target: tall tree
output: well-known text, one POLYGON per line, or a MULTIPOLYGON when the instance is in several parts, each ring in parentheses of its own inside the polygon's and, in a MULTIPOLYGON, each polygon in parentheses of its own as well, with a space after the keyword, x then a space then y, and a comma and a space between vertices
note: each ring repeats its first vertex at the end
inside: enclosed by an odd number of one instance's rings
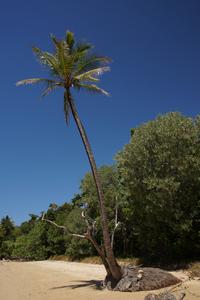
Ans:
MULTIPOLYGON (((171 259, 180 259, 192 257, 198 257, 200 248, 199 240, 200 224, 200 148, 199 140, 200 134, 199 122, 200 118, 192 119, 184 116, 179 113, 168 113, 157 118, 137 128, 132 131, 132 136, 130 141, 117 156, 119 177, 124 198, 124 203, 123 212, 127 214, 129 226, 126 228, 132 228, 132 233, 130 233, 129 240, 136 239, 139 245, 140 255, 147 259, 153 259, 158 262, 158 259, 168 261, 171 259)), ((133 248, 136 249, 136 243, 133 248)))
POLYGON ((15 227, 12 220, 11 219, 8 215, 6 217, 2 218, 1 222, 0 224, 4 231, 6 239, 12 239, 13 235, 13 232, 15 227))
POLYGON ((17 85, 23 85, 41 83, 46 85, 42 95, 45 96, 57 88, 63 88, 64 92, 64 111, 67 124, 69 120, 69 114, 71 113, 75 121, 86 151, 89 160, 96 187, 98 196, 104 245, 104 251, 98 252, 102 254, 102 259, 108 274, 112 278, 117 281, 122 277, 121 269, 117 263, 112 250, 106 212, 104 202, 104 197, 93 153, 84 127, 79 117, 71 91, 72 89, 81 90, 85 90, 91 93, 108 95, 108 93, 96 84, 99 80, 99 76, 105 72, 109 71, 108 63, 111 61, 108 57, 94 55, 91 50, 92 46, 87 43, 80 43, 75 41, 73 32, 67 31, 65 39, 59 40, 51 34, 51 39, 54 46, 54 53, 45 52, 36 47, 33 47, 33 52, 35 53, 41 64, 48 68, 52 78, 35 78, 27 79, 17 82, 17 85))

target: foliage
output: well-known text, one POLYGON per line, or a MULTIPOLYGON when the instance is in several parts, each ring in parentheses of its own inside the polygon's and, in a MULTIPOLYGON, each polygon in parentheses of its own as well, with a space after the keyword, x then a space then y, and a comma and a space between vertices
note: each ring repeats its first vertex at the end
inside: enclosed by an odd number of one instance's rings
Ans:
POLYGON ((14 224, 8 215, 4 219, 3 217, 0 223, 0 258, 6 257, 10 257, 12 252, 13 245, 14 239, 14 233, 15 229, 14 224))
POLYGON ((39 222, 34 226, 34 227, 27 235, 23 235, 17 238, 15 244, 12 254, 12 256, 19 258, 35 260, 41 260, 45 259, 49 256, 48 252, 47 243, 47 235, 46 224, 39 222))
POLYGON ((129 226, 137 237, 140 255, 147 258, 168 260, 174 258, 192 256, 199 254, 200 210, 200 152, 199 139, 200 135, 199 118, 195 120, 185 117, 178 113, 170 113, 163 116, 160 116, 154 121, 149 122, 138 128, 134 129, 130 142, 117 156, 118 168, 121 186, 123 192, 125 208, 128 214, 128 219, 129 226))
MULTIPOLYGON (((107 213, 110 219, 114 218, 114 213, 113 208, 114 208, 116 204, 117 192, 117 180, 115 167, 111 166, 103 166, 97 171, 99 171, 99 175, 101 179, 104 194, 105 198, 105 202, 107 213)), ((80 188, 82 193, 82 197, 81 198, 83 205, 86 209, 87 212, 90 217, 95 218, 99 217, 98 204, 97 194, 95 185, 92 174, 91 173, 87 173, 84 177, 81 182, 80 188)))
MULTIPOLYGON (((122 249, 121 236, 123 227, 122 204, 120 197, 119 199, 118 180, 115 166, 101 166, 98 171, 101 181, 104 195, 105 199, 105 203, 109 224, 109 230, 112 234, 115 226, 114 221, 115 221, 116 209, 118 214, 118 221, 120 221, 120 226, 118 226, 115 235, 115 253, 120 254, 122 249)), ((91 173, 87 173, 82 180, 80 188, 82 193, 81 202, 82 200, 82 205, 85 211, 87 216, 95 221, 96 225, 96 230, 95 235, 100 244, 102 240, 102 231, 100 223, 100 219, 98 207, 98 201, 95 184, 91 173)))

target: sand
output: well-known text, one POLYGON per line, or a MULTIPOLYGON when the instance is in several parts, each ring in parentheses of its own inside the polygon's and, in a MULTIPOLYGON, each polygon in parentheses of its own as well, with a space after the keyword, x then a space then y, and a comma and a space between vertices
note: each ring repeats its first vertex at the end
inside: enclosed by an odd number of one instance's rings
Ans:
MULTIPOLYGON (((0 300, 81 300, 106 300, 104 299, 119 300, 126 299, 143 300, 145 295, 149 292, 122 293, 120 292, 113 292, 105 290, 96 290, 95 285, 96 281, 103 280, 105 273, 103 266, 97 265, 69 262, 46 261, 36 262, 10 262, 0 261, 0 300)), ((184 284, 186 288, 186 295, 185 300, 194 300, 199 299, 195 296, 200 294, 200 280, 191 280, 184 284)), ((174 274, 183 280, 187 279, 187 275, 180 271, 174 274)))

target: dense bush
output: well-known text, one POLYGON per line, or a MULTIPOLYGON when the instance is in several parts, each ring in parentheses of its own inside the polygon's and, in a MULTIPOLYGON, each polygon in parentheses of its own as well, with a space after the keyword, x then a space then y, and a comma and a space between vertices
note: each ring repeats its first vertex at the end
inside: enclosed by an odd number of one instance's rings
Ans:
POLYGON ((200 232, 200 134, 199 117, 195 120, 185 117, 178 113, 169 113, 143 125, 133 130, 131 140, 117 156, 119 174, 124 203, 130 215, 128 222, 130 227, 137 237, 140 256, 141 255, 147 258, 162 259, 184 258, 198 255, 200 250, 199 236, 200 232))

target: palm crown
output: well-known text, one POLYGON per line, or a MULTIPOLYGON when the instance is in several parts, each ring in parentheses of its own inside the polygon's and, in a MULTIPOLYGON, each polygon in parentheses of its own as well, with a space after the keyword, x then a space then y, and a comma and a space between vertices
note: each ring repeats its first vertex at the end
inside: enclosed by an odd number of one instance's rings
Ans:
MULTIPOLYGON (((33 51, 41 64, 48 68, 50 72, 51 78, 34 78, 22 80, 17 82, 16 86, 23 85, 41 83, 45 85, 42 95, 45 96, 57 88, 62 87, 68 90, 72 88, 79 90, 82 89, 92 93, 104 94, 108 96, 109 93, 96 85, 99 81, 99 76, 103 73, 111 69, 106 65, 111 61, 108 57, 98 56, 91 52, 92 46, 87 43, 77 43, 72 32, 68 31, 66 34, 66 38, 62 40, 58 40, 55 36, 51 35, 51 39, 55 49, 53 53, 43 51, 37 47, 33 47, 33 51)), ((67 122, 69 111, 69 106, 66 97, 64 99, 64 109, 67 122)))

